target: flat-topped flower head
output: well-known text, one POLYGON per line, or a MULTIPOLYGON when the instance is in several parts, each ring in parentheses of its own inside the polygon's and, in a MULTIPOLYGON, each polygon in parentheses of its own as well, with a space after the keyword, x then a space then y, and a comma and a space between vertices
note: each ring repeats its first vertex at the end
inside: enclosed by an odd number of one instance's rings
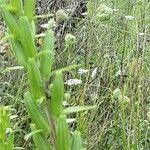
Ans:
POLYGON ((70 85, 77 85, 82 83, 82 80, 76 79, 70 79, 66 81, 65 84, 70 85))
POLYGON ((125 16, 125 19, 128 20, 134 20, 135 18, 135 17, 131 15, 129 15, 125 16))

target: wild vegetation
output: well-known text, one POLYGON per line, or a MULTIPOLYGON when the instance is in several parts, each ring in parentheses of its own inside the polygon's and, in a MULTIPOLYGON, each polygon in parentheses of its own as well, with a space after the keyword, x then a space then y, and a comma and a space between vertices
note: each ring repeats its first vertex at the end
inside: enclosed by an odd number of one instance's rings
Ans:
POLYGON ((24 149, 55 150, 78 150, 82 149, 93 150, 150 150, 150 94, 149 90, 150 82, 149 78, 150 72, 149 60, 150 60, 149 44, 150 2, 147 0, 94 0, 80 1, 76 0, 68 1, 59 1, 54 0, 50 1, 20 0, 0 0, 0 11, 2 18, 0 26, 0 86, 0 150, 24 149))

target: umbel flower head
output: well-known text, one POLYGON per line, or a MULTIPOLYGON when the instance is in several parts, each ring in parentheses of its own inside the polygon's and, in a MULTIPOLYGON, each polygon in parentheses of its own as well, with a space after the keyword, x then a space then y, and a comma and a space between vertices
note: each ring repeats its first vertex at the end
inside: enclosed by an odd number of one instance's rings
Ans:
POLYGON ((75 36, 71 34, 66 34, 65 39, 65 44, 68 46, 72 46, 77 43, 77 40, 75 36))
POLYGON ((82 80, 76 79, 70 79, 66 81, 65 84, 70 86, 73 85, 77 85, 82 83, 82 80))
POLYGON ((96 11, 97 13, 96 17, 98 21, 107 21, 112 17, 113 13, 113 9, 105 5, 106 4, 101 4, 97 9, 96 11))

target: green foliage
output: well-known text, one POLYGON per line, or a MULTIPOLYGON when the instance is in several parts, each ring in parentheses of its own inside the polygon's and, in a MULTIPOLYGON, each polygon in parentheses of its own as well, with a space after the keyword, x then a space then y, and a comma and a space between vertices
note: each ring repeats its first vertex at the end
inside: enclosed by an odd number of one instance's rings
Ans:
POLYGON ((62 103, 64 95, 64 85, 62 76, 62 72, 60 71, 59 71, 55 73, 55 78, 53 82, 53 84, 51 90, 51 95, 52 97, 50 103, 50 109, 51 115, 57 118, 61 114, 62 110, 62 103))
MULTIPOLYGON (((10 37, 11 47, 18 61, 21 66, 10 67, 5 68, 11 64, 13 65, 12 60, 6 59, 7 64, 2 60, 11 56, 7 54, 2 55, 2 59, 0 62, 4 67, 2 70, 4 80, 0 84, 4 89, 0 87, 0 93, 2 90, 2 103, 11 103, 16 102, 12 107, 17 109, 20 118, 14 122, 15 130, 15 144, 21 146, 23 145, 25 149, 58 149, 83 150, 85 146, 90 150, 108 149, 113 150, 136 150, 143 149, 148 150, 150 146, 150 136, 149 132, 150 120, 150 100, 149 79, 150 67, 149 63, 150 55, 149 29, 150 15, 150 2, 145 0, 120 0, 116 1, 108 0, 88 0, 87 7, 87 12, 79 13, 86 10, 86 8, 81 10, 84 6, 77 0, 65 1, 57 0, 57 6, 54 1, 49 5, 51 9, 55 14, 51 14, 34 16, 34 5, 23 5, 21 12, 17 11, 18 7, 9 7, 12 5, 1 5, 0 8, 5 8, 11 19, 16 22, 17 26, 20 24, 20 18, 26 18, 27 29, 21 30, 29 34, 35 46, 35 41, 39 40, 40 46, 35 47, 35 53, 32 57, 31 50, 24 51, 26 46, 21 38, 20 32, 18 27, 19 33, 16 33, 15 26, 10 28, 11 24, 8 19, 6 22, 10 34, 5 38, 10 37), (47 29, 38 29, 38 33, 43 30, 45 32, 37 35, 36 23, 47 20, 50 19, 47 24, 42 25, 47 29), (74 85, 73 84, 67 85, 69 80, 76 79, 83 83, 74 85), (63 3, 64 8, 67 4, 66 10, 59 10, 56 14, 55 11, 63 3), (25 115, 24 102, 25 102, 29 117, 25 115), (81 5, 72 10, 74 4, 81 5), (21 101, 23 100, 23 91, 27 91, 24 97, 25 101, 21 101), (45 121, 44 125, 39 123, 43 120, 45 121), (25 141, 21 138, 26 134, 25 141), (34 144, 32 142, 29 138, 33 138, 34 144), (66 82, 64 87, 63 78, 66 82), (71 65, 75 63, 81 65, 71 65), (87 72, 83 72, 80 70, 86 70, 87 72), (38 120, 35 116, 40 116, 38 120), (55 33, 57 39, 55 42, 55 33), (83 106, 85 105, 93 105, 91 106, 83 106), (81 67, 79 72, 78 67, 81 67), (65 66, 69 67, 61 68, 65 66), (95 109, 91 111, 88 110, 95 109)), ((43 5, 43 13, 47 8, 47 3, 43 5)), ((15 6, 14 1, 10 1, 15 6)), ((24 1, 26 4, 30 1, 24 1)))
POLYGON ((60 115, 57 122, 57 138, 56 145, 58 146, 56 146, 58 150, 70 150, 70 142, 69 131, 68 126, 66 122, 66 117, 64 115, 60 115))
MULTIPOLYGON (((49 142, 44 134, 39 132, 40 133, 37 133, 33 135, 33 139, 38 150, 43 150, 41 149, 46 150, 52 150, 52 148, 49 142)), ((35 124, 31 124, 31 127, 32 131, 36 131, 36 129, 34 125, 35 124)))
POLYGON ((29 21, 27 17, 20 17, 19 20, 19 24, 20 30, 19 28, 20 34, 20 40, 23 46, 24 50, 24 55, 26 59, 27 62, 28 60, 28 58, 36 57, 35 56, 37 52, 36 53, 36 49, 34 40, 34 36, 33 38, 31 30, 32 29, 29 21))
POLYGON ((48 30, 44 39, 43 44, 41 48, 41 52, 39 53, 40 67, 40 71, 42 75, 43 80, 45 81, 49 80, 51 72, 52 65, 54 56, 54 46, 55 42, 54 33, 52 30, 48 30))
POLYGON ((73 136, 72 147, 71 149, 74 150, 82 150, 82 145, 81 134, 77 131, 75 131, 73 136))
POLYGON ((8 27, 11 33, 14 34, 15 37, 19 37, 19 32, 18 28, 19 26, 16 16, 12 13, 10 12, 6 6, 3 6, 2 9, 2 14, 6 24, 7 24, 8 27))
MULTIPOLYGON (((40 149, 48 150, 52 149, 63 150, 73 150, 77 148, 81 149, 81 138, 79 133, 75 133, 72 141, 71 136, 68 125, 66 121, 67 119, 64 113, 68 114, 74 112, 83 111, 95 108, 90 106, 88 107, 71 107, 65 110, 63 107, 64 91, 63 72, 72 69, 76 68, 78 66, 71 66, 57 70, 52 72, 52 67, 53 63, 55 42, 54 32, 51 28, 46 31, 46 35, 43 39, 43 44, 41 47, 40 52, 38 52, 36 47, 35 40, 36 31, 34 19, 35 11, 35 1, 25 1, 22 4, 22 0, 10 0, 9 3, 5 3, 2 9, 3 17, 5 21, 10 32, 10 40, 13 51, 18 61, 26 70, 30 88, 30 92, 25 92, 24 97, 27 111, 32 121, 31 126, 32 132, 25 136, 25 139, 28 140, 32 135, 37 150, 42 150, 40 149), (47 97, 46 93, 47 87, 46 82, 49 81, 52 75, 54 75, 54 79, 51 84, 50 88, 48 92, 51 96, 51 98, 47 97)), ((5 135, 6 129, 8 125, 7 125, 2 132, 1 137, 0 146, 8 145, 11 146, 13 145, 12 136, 8 137, 8 143, 4 143, 5 135)), ((67 13, 59 10, 56 14, 57 19, 62 21, 68 19, 67 13)), ((65 40, 67 43, 65 44, 71 45, 76 43, 76 37, 70 34, 68 34, 65 40)), ((7 119, 0 123, 3 127, 7 121, 7 119)))
POLYGON ((25 0, 24 3, 24 15, 28 17, 29 21, 33 21, 34 20, 35 10, 35 5, 36 1, 34 0, 25 0))
POLYGON ((8 5, 8 10, 12 12, 13 13, 14 13, 18 16, 22 15, 23 13, 22 4, 22 0, 11 0, 9 4, 8 5))
POLYGON ((29 63, 27 68, 29 83, 32 95, 34 96, 35 100, 38 99, 39 99, 43 96, 44 92, 43 87, 44 86, 42 82, 42 78, 37 64, 35 58, 30 58, 28 59, 28 63, 29 63))
POLYGON ((50 127, 47 119, 42 113, 38 107, 37 103, 36 102, 28 91, 27 93, 26 91, 25 95, 25 99, 27 110, 32 120, 35 124, 38 129, 42 129, 47 132, 49 133, 50 131, 50 127))

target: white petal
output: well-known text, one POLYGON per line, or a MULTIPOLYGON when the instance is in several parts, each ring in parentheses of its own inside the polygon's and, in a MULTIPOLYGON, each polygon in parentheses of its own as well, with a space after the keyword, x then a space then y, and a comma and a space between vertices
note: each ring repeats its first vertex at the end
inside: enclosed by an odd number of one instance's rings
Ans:
POLYGON ((140 35, 141 36, 145 35, 146 34, 142 32, 138 34, 140 35))
POLYGON ((92 73, 91 77, 94 78, 96 76, 98 68, 96 67, 92 72, 92 73))

